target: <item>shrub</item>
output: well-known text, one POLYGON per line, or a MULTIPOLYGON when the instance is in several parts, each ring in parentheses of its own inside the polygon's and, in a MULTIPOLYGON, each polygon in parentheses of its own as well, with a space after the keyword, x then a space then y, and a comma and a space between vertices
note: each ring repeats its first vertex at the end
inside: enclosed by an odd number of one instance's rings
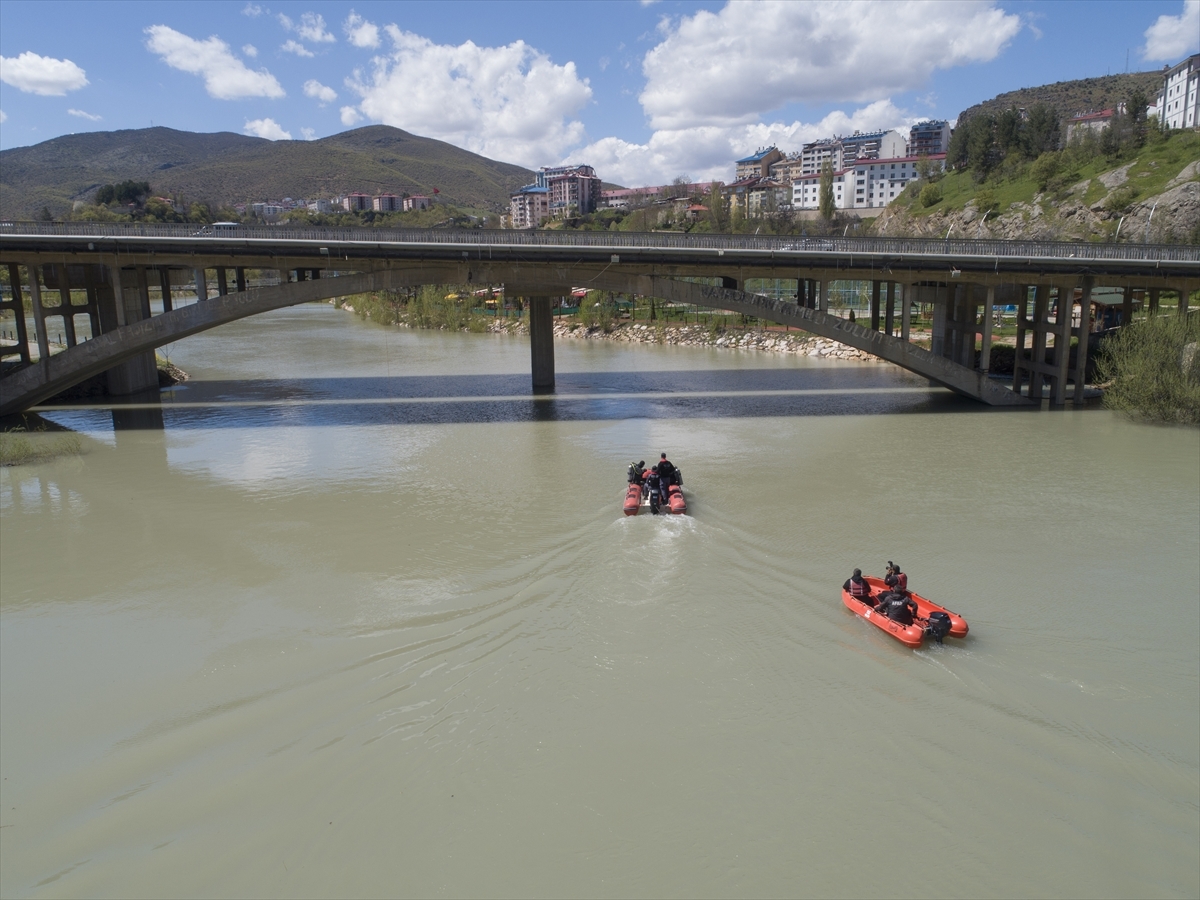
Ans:
POLYGON ((919 201, 922 207, 927 208, 931 207, 941 201, 942 197, 940 185, 931 183, 926 185, 920 190, 919 201))
POLYGON ((1000 207, 993 190, 989 188, 985 188, 976 193, 976 206, 977 212, 981 215, 993 214, 997 212, 1000 207))
POLYGON ((1124 185, 1111 193, 1104 202, 1105 209, 1111 213, 1120 214, 1128 210, 1138 195, 1138 189, 1132 185, 1124 185))
POLYGON ((1200 425, 1200 354, 1195 349, 1200 338, 1200 314, 1193 313, 1186 316, 1162 315, 1133 324, 1105 339, 1100 348, 1096 369, 1100 380, 1111 383, 1105 394, 1105 406, 1135 418, 1153 422, 1200 425))

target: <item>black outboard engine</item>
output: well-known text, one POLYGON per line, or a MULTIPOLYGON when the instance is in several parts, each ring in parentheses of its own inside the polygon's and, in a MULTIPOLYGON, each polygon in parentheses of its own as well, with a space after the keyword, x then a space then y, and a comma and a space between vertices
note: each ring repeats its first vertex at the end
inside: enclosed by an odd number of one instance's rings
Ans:
POLYGON ((930 613, 925 631, 931 636, 940 644, 949 633, 951 628, 951 618, 947 613, 940 611, 934 611, 930 613))

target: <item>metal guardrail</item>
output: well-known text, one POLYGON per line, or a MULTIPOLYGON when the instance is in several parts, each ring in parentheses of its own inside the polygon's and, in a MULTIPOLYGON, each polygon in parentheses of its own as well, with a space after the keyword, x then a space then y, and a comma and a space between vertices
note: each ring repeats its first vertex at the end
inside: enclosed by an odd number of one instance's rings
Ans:
POLYGON ((0 222, 0 244, 7 237, 72 237, 102 239, 182 239, 195 238, 263 242, 346 243, 442 246, 587 247, 598 249, 695 250, 719 250, 850 255, 951 257, 967 259, 1008 259, 1131 262, 1200 262, 1200 247, 1193 245, 1128 244, 1015 240, 929 239, 871 237, 823 237, 611 232, 531 232, 511 230, 446 230, 256 226, 219 227, 171 224, 50 223, 0 222))

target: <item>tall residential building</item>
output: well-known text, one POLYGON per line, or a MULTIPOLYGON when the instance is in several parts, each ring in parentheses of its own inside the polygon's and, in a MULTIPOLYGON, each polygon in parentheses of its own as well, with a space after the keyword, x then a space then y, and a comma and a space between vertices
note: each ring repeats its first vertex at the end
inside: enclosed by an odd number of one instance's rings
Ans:
POLYGON ((1163 84, 1154 107, 1160 123, 1164 128, 1180 129, 1200 127, 1200 108, 1197 101, 1200 96, 1200 54, 1194 54, 1173 67, 1163 67, 1163 84))
POLYGON ((910 130, 908 146, 908 155, 915 156, 943 154, 947 152, 951 135, 951 129, 948 121, 940 120, 926 120, 913 125, 910 130))
POLYGON ((543 167, 538 170, 536 184, 529 186, 547 190, 550 214, 556 217, 588 214, 596 211, 600 206, 602 182, 590 165, 573 165, 557 167, 543 167))
POLYGON ((801 175, 819 175, 827 161, 835 172, 842 169, 842 146, 839 140, 835 138, 825 138, 802 145, 801 155, 802 165, 801 175))
POLYGON ((375 196, 372 199, 372 207, 375 211, 386 212, 398 211, 401 208, 400 203, 401 198, 397 195, 388 193, 375 196))
POLYGON ((510 213, 513 229, 536 228, 549 217, 549 188, 533 184, 522 188, 510 195, 510 213))
MULTIPOLYGON (((835 208, 844 209, 883 208, 897 197, 907 184, 918 177, 917 166, 923 159, 944 167, 945 154, 933 154, 920 157, 912 156, 887 159, 862 159, 842 170, 833 173, 834 201, 835 208)), ((803 176, 793 184, 793 207, 797 209, 819 209, 820 173, 803 176)))
POLYGON ((892 159, 906 156, 907 142, 899 132, 893 130, 864 133, 856 132, 852 135, 838 138, 842 148, 842 164, 846 168, 857 160, 868 159, 892 159))
POLYGON ((769 176, 771 165, 783 158, 783 154, 774 145, 766 148, 761 148, 751 155, 745 158, 736 161, 736 170, 735 181, 741 181, 747 178, 764 178, 769 176))

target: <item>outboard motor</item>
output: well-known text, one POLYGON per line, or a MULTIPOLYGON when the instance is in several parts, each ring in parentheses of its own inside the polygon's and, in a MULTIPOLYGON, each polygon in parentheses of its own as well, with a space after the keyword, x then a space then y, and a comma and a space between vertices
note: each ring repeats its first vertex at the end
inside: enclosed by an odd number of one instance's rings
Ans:
POLYGON ((949 633, 952 625, 950 616, 946 613, 941 611, 932 611, 928 618, 928 623, 925 630, 931 636, 940 644, 949 633))

